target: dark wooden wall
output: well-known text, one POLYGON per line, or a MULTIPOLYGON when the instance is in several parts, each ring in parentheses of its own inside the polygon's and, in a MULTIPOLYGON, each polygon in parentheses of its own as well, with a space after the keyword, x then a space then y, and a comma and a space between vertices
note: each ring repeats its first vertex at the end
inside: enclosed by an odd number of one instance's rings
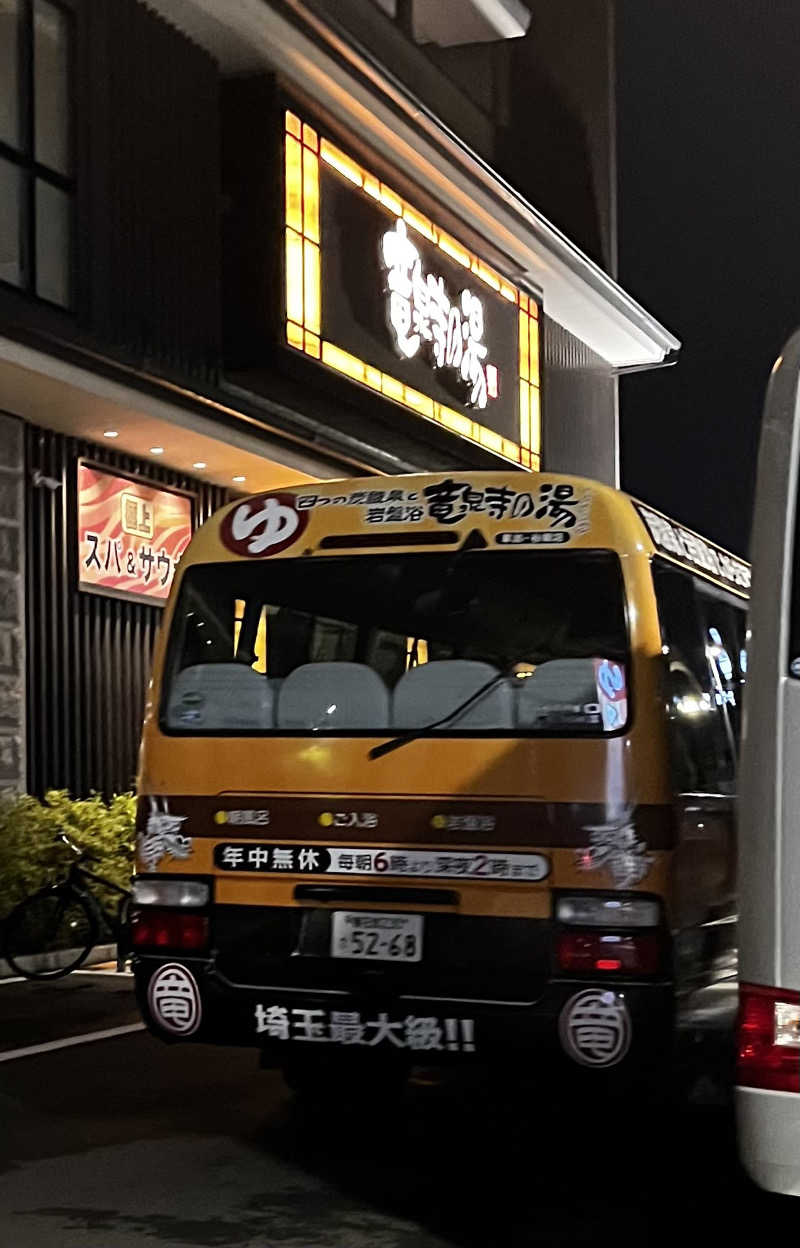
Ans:
POLYGON ((195 522, 200 523, 228 498, 225 490, 97 445, 26 425, 26 626, 28 791, 40 796, 47 788, 66 788, 79 797, 96 788, 107 795, 132 788, 153 646, 162 615, 162 608, 77 591, 77 528, 76 465, 82 456, 117 470, 145 477, 155 483, 196 492, 195 522), (32 482, 37 469, 59 488, 32 482))
POLYGON ((209 56, 136 0, 84 0, 78 10, 76 59, 78 186, 78 322, 94 339, 153 371, 168 371, 186 376, 215 377, 219 355, 220 258, 219 88, 217 67, 209 56))

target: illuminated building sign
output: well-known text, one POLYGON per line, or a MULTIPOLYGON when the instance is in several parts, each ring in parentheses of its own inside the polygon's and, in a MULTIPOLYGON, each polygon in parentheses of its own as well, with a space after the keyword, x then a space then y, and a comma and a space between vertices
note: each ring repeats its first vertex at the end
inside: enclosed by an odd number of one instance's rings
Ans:
POLYGON ((78 466, 78 551, 79 585, 81 589, 163 606, 168 596, 177 564, 192 536, 192 500, 188 496, 119 477, 82 462, 78 466))
POLYGON ((464 384, 464 402, 466 406, 485 410, 489 398, 498 398, 498 373, 495 364, 483 364, 488 348, 483 341, 484 325, 483 301, 466 287, 455 302, 451 301, 442 277, 423 273, 419 250, 408 236, 405 221, 398 219, 393 228, 383 235, 381 249, 383 263, 387 271, 388 313, 398 350, 403 357, 412 358, 422 351, 435 369, 450 368, 464 384))
POLYGON ((535 302, 293 113, 285 113, 285 201, 286 337, 289 345, 391 400, 525 468, 540 468, 539 310, 535 302))

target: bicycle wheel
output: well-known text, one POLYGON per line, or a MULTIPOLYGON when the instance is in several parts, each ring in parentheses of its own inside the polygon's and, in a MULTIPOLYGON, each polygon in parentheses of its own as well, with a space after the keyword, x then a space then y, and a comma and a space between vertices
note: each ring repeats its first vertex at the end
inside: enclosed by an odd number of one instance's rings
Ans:
POLYGON ((83 963, 96 942, 97 936, 96 918, 88 904, 70 888, 56 888, 33 896, 20 903, 7 918, 3 935, 3 954, 11 969, 17 974, 30 979, 54 979, 67 975, 83 963))

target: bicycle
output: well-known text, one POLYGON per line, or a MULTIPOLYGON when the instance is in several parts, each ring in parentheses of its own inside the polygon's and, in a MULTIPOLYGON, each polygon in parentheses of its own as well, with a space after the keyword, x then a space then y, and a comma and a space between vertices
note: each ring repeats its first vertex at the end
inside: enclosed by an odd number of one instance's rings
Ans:
POLYGON ((29 979, 55 979, 65 976, 83 964, 102 933, 110 935, 117 942, 117 970, 123 969, 130 948, 127 919, 132 893, 114 882, 91 871, 83 864, 97 860, 97 856, 73 843, 63 831, 53 838, 68 847, 76 857, 64 877, 32 894, 13 909, 3 924, 2 939, 2 954, 14 973, 29 979), (102 905, 89 887, 90 880, 120 895, 116 913, 102 905))

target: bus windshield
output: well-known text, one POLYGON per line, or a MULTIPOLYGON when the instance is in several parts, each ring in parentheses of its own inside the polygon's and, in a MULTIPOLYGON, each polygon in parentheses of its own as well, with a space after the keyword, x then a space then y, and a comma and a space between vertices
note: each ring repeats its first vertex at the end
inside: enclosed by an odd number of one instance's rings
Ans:
POLYGON ((472 551, 443 554, 364 555, 196 565, 186 571, 173 620, 161 707, 161 726, 169 733, 227 735, 302 734, 375 735, 390 731, 454 735, 602 734, 625 727, 628 697, 626 612, 618 556, 608 551, 532 552, 472 551))

